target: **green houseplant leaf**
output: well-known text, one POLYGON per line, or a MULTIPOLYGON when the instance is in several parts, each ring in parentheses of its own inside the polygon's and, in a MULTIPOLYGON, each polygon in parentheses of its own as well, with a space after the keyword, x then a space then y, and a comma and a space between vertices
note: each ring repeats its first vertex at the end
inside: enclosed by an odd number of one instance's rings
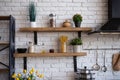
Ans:
POLYGON ((75 38, 70 41, 70 45, 82 45, 83 44, 81 38, 75 38))
POLYGON ((35 7, 34 2, 31 2, 30 6, 29 7, 29 14, 30 22, 35 22, 36 18, 36 11, 35 7))
POLYGON ((75 14, 73 17, 73 21, 76 22, 82 22, 82 16, 79 14, 75 14))

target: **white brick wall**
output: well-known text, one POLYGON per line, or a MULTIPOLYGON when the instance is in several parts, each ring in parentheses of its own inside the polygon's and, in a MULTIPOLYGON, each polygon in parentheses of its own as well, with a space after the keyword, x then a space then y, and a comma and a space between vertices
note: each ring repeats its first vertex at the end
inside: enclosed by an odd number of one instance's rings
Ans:
MULTIPOLYGON (((51 13, 55 13, 57 16, 57 26, 59 27, 65 20, 66 19, 71 19, 74 14, 76 13, 80 13, 83 17, 82 27, 100 27, 107 19, 107 0, 0 0, 0 15, 13 15, 16 19, 16 48, 21 47, 27 47, 29 41, 33 41, 33 34, 29 32, 30 33, 25 32, 23 33, 18 31, 20 27, 29 27, 28 6, 30 1, 34 1, 37 9, 37 23, 39 26, 46 27, 48 26, 48 15, 51 13)), ((73 61, 72 57, 41 57, 39 58, 28 58, 28 69, 31 69, 31 67, 34 67, 44 73, 45 77, 44 80, 74 80, 74 76, 73 61)), ((86 66, 90 69, 94 63, 95 65, 95 50, 83 50, 86 49, 107 48, 119 48, 120 46, 120 36, 118 35, 98 35, 100 34, 87 35, 83 33, 82 36, 83 43, 83 47, 82 51, 83 51, 87 52, 87 56, 82 57, 78 57, 78 68, 84 68, 82 67, 86 66)), ((77 37, 77 33, 75 32, 71 32, 67 33, 63 32, 39 32, 38 35, 38 44, 40 45, 35 46, 35 48, 36 52, 40 52, 43 48, 47 51, 47 53, 50 48, 54 48, 56 52, 59 51, 58 42, 58 40, 59 36, 63 35, 67 35, 69 38, 69 40, 75 37, 77 37), (44 48, 42 45, 42 43, 45 43, 44 48)), ((106 65, 108 69, 108 71, 104 73, 100 70, 96 72, 95 76, 96 80, 120 80, 120 75, 119 77, 120 72, 116 72, 112 71, 111 64, 112 60, 112 54, 120 51, 118 50, 98 50, 99 55, 98 60, 99 65, 102 66, 103 64, 103 57, 102 55, 104 51, 106 54, 106 65)), ((16 72, 18 72, 22 71, 23 65, 22 66, 23 61, 22 58, 16 58, 15 65, 16 72)), ((0 36, 4 36, 5 37, 1 39, 4 40, 8 40, 7 36, 4 34, 7 34, 7 29, 6 29, 1 26, 0 27, 0 36)), ((3 50, 2 56, 6 57, 7 52, 3 50)), ((4 58, 0 57, 0 62, 2 58, 3 59, 4 58)), ((5 62, 7 65, 7 60, 5 62)), ((2 67, 1 65, 0 68, 2 67)))

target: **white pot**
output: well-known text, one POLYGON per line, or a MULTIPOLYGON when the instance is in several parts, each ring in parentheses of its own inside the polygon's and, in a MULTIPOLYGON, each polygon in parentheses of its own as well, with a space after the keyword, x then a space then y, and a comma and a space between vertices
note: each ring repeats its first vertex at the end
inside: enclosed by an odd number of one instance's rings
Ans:
POLYGON ((82 46, 80 45, 74 45, 73 48, 73 52, 81 52, 81 50, 82 46))
POLYGON ((36 24, 36 22, 30 22, 32 28, 33 26, 33 28, 37 27, 36 24))

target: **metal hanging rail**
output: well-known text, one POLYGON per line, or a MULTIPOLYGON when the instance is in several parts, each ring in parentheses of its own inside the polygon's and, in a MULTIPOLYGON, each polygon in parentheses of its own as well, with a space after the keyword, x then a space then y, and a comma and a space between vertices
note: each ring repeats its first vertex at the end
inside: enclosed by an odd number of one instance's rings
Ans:
POLYGON ((85 48, 83 49, 86 50, 120 50, 120 48, 87 48, 89 49, 85 48))

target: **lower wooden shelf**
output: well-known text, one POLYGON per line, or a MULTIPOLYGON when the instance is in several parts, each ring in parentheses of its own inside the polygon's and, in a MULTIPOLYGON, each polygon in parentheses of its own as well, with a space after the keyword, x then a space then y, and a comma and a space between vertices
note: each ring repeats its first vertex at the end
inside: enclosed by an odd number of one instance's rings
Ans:
POLYGON ((0 45, 8 45, 10 43, 8 42, 0 42, 0 45))
POLYGON ((77 56, 86 56, 87 55, 86 52, 73 53, 69 52, 71 53, 16 53, 15 52, 14 57, 64 57, 77 56))
POLYGON ((0 72, 8 72, 10 70, 8 69, 0 69, 0 72))

